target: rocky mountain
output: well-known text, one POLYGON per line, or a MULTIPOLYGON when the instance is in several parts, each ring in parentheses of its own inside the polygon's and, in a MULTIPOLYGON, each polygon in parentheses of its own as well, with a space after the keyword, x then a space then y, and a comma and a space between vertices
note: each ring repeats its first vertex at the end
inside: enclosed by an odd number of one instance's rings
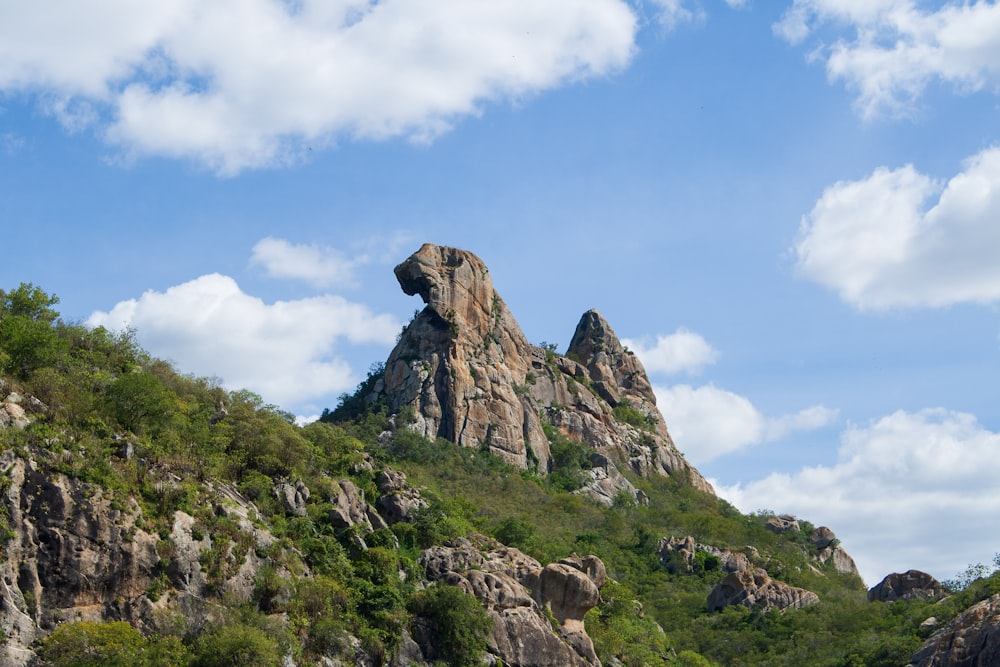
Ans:
POLYGON ((679 474, 703 492, 714 493, 709 483, 683 458, 671 439, 642 364, 634 354, 623 347, 610 325, 595 309, 583 314, 564 355, 529 343, 493 284, 488 268, 477 255, 455 248, 426 244, 394 269, 403 292, 421 297, 426 306, 403 331, 386 364, 384 378, 376 387, 372 400, 385 399, 393 412, 409 407, 416 418, 411 427, 428 437, 440 437, 467 447, 485 448, 520 468, 536 468, 545 474, 552 463, 547 426, 593 450, 591 474, 583 492, 609 506, 622 491, 637 500, 637 489, 620 473, 619 464, 642 476, 679 474))
POLYGON ((320 421, 303 427, 250 391, 226 391, 210 380, 183 376, 137 347, 132 336, 60 322, 49 297, 29 284, 0 298, 0 667, 75 667, 83 664, 201 666, 478 665, 530 667, 764 665, 987 665, 996 661, 1000 573, 949 587, 916 570, 890 576, 868 591, 832 529, 768 510, 746 516, 720 498, 674 446, 642 366, 596 310, 584 313, 564 354, 528 343, 478 257, 462 250, 426 245, 395 269, 402 288, 427 304, 401 335, 386 364, 320 421))

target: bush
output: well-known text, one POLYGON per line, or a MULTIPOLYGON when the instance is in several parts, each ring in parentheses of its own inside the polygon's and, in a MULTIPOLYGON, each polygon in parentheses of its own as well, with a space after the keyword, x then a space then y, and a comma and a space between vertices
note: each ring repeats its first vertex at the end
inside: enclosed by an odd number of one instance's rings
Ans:
POLYGON ((60 626, 54 632, 44 639, 38 653, 40 665, 54 667, 131 667, 139 663, 142 656, 145 641, 140 632, 125 622, 102 623, 78 622, 60 626))
POLYGON ((487 636, 492 627, 492 619, 476 599, 455 586, 435 585, 417 593, 411 598, 409 609, 415 615, 428 620, 432 626, 431 635, 441 656, 453 667, 474 667, 482 664, 482 657, 487 647, 487 636))
POLYGON ((275 667, 283 662, 277 641, 267 636, 261 629, 244 625, 228 625, 214 628, 202 636, 197 642, 194 666, 199 667, 275 667))

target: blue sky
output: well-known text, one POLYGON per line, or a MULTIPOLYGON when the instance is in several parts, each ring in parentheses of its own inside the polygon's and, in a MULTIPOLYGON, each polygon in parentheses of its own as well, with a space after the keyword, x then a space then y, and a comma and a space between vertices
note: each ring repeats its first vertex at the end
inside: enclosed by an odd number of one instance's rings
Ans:
POLYGON ((497 287, 531 340, 567 344, 581 313, 596 306, 647 365, 676 444, 743 511, 771 508, 833 527, 871 585, 889 572, 919 567, 943 579, 1000 551, 1000 410, 996 388, 1000 367, 1000 66, 1000 7, 991 2, 918 2, 910 0, 554 0, 547 2, 367 0, 130 3, 90 0, 21 4, 0 0, 0 217, 4 222, 0 285, 32 282, 59 296, 65 319, 136 328, 142 345, 186 373, 216 377, 303 416, 319 414, 386 357, 402 324, 423 304, 399 291, 391 268, 426 241, 468 248, 486 260, 497 287))

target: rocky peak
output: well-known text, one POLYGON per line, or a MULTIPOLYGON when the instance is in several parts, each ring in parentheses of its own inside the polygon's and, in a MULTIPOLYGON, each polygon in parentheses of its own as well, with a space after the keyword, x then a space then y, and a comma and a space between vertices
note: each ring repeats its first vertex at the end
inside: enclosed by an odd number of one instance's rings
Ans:
POLYGON ((643 367, 637 356, 625 350, 610 325, 596 309, 591 309, 582 316, 569 345, 567 356, 580 362, 587 368, 592 383, 600 383, 602 388, 609 390, 615 388, 617 393, 609 391, 605 399, 615 407, 623 398, 630 398, 641 404, 645 402, 655 405, 656 400, 650 383, 643 367))
POLYGON ((403 292, 421 297, 426 306, 403 331, 385 366, 385 373, 372 398, 384 398, 393 411, 409 406, 416 420, 409 426, 431 438, 442 437, 463 446, 487 449, 519 467, 548 472, 552 466, 547 428, 592 448, 593 467, 584 491, 607 505, 622 491, 641 503, 642 497, 617 468, 623 464, 639 475, 685 473, 694 486, 712 494, 711 485, 687 463, 672 442, 643 367, 636 356, 624 348, 606 320, 594 309, 582 316, 565 356, 529 343, 495 287, 483 260, 465 250, 426 244, 394 269, 403 292))

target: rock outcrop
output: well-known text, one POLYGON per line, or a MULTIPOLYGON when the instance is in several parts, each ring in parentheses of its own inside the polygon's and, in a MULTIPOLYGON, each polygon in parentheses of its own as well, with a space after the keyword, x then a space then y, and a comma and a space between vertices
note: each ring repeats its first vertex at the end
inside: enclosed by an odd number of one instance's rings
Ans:
POLYGON ((914 599, 934 600, 944 598, 947 594, 942 584, 931 575, 918 570, 910 570, 904 573, 893 573, 888 575, 878 584, 868 591, 868 601, 892 602, 897 600, 914 599))
POLYGON ((708 594, 708 607, 710 611, 717 611, 732 605, 742 605, 751 609, 762 610, 799 608, 820 602, 818 596, 813 592, 771 579, 762 568, 734 572, 728 575, 708 594))
POLYGON ((1000 664, 1000 593, 976 604, 960 614, 945 627, 932 635, 924 644, 920 651, 911 658, 911 667, 985 667, 1000 664))
MULTIPOLYGON (((210 535, 200 520, 180 510, 159 531, 146 524, 138 503, 132 497, 123 500, 107 489, 43 469, 32 458, 23 458, 8 450, 0 459, 0 467, 5 473, 4 505, 13 534, 0 551, 0 627, 7 637, 0 653, 0 665, 17 667, 33 660, 32 642, 65 621, 99 621, 126 620, 142 630, 155 630, 157 612, 178 613, 194 628, 211 614, 207 598, 210 590, 234 599, 249 600, 260 568, 264 563, 257 553, 263 553, 276 541, 267 531, 256 526, 250 518, 258 515, 257 509, 230 486, 209 487, 212 500, 207 506, 212 517, 224 517, 239 533, 233 538, 210 535)), ((181 492, 178 482, 169 477, 156 484, 165 496, 181 492)))
POLYGON ((641 363, 634 354, 624 349, 611 327, 595 309, 583 315, 565 355, 530 344, 493 284, 487 267, 477 255, 458 249, 426 244, 394 270, 404 293, 420 296, 427 305, 403 331, 386 364, 384 375, 371 399, 384 398, 394 412, 409 405, 416 417, 411 427, 431 438, 440 437, 467 447, 486 448, 518 467, 550 470, 550 446, 544 428, 553 427, 570 439, 588 444, 595 452, 587 493, 609 506, 622 491, 641 503, 639 495, 618 469, 623 464, 639 475, 680 473, 689 477, 691 484, 708 493, 714 492, 706 480, 686 462, 672 442, 641 363))
POLYGON ((838 573, 845 574, 860 575, 856 564, 851 556, 841 546, 833 530, 825 526, 819 526, 809 535, 809 542, 816 550, 814 560, 822 564, 830 563, 838 573))
POLYGON ((474 536, 474 541, 465 538, 425 550, 419 561, 424 566, 429 579, 458 586, 481 601, 491 616, 494 626, 488 637, 488 651, 505 665, 524 667, 591 666, 600 665, 591 640, 584 629, 583 616, 600 601, 599 589, 608 578, 603 563, 596 556, 570 557, 544 566, 515 548, 507 547, 482 536, 474 536), (555 619, 556 629, 550 621, 548 615, 555 619))
POLYGON ((708 545, 696 543, 693 537, 688 536, 680 539, 672 537, 660 539, 657 550, 660 560, 668 570, 675 573, 681 571, 689 573, 695 570, 697 552, 701 551, 715 559, 717 569, 729 573, 752 569, 753 566, 749 557, 743 552, 737 552, 708 545))
POLYGON ((800 532, 801 530, 798 520, 794 516, 788 515, 777 515, 769 518, 765 524, 765 528, 777 534, 779 534, 790 531, 800 532))

